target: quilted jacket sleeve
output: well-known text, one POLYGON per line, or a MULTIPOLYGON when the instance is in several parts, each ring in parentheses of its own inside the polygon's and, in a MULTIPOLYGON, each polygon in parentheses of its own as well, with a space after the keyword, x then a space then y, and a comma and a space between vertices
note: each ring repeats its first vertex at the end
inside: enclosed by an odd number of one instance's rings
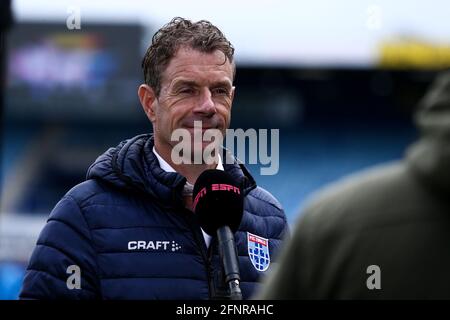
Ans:
POLYGON ((86 221, 77 203, 70 195, 66 195, 54 208, 45 226, 40 234, 35 248, 31 256, 24 279, 19 299, 95 299, 101 297, 98 277, 97 273, 96 254, 92 244, 90 232, 86 221))

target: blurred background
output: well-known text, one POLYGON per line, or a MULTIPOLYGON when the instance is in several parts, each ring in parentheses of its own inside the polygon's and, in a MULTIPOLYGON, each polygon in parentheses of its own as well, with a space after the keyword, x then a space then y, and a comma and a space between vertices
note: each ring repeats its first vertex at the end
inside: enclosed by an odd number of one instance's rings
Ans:
POLYGON ((249 166, 259 185, 273 193, 284 206, 290 223, 296 220, 309 195, 322 186, 363 168, 402 158, 405 149, 418 135, 411 121, 414 108, 439 70, 450 67, 450 1, 360 1, 279 1, 271 0, 245 1, 231 0, 215 4, 204 1, 75 1, 12 0, 14 23, 6 35, 2 33, 3 64, 5 68, 4 91, 0 138, 0 299, 17 299, 25 267, 38 235, 54 205, 71 187, 84 180, 87 168, 103 151, 129 137, 151 131, 151 126, 141 108, 136 93, 142 78, 140 63, 155 31, 177 15, 194 20, 207 19, 219 27, 236 47, 237 76, 235 83, 237 90, 233 109, 232 128, 280 129, 280 166, 277 175, 261 177, 259 164, 249 166))

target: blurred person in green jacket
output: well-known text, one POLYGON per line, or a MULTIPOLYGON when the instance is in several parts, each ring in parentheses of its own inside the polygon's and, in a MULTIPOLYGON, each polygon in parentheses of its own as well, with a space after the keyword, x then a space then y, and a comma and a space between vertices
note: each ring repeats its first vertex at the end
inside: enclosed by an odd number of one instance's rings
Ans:
POLYGON ((255 297, 261 299, 450 299, 450 71, 446 70, 436 79, 430 90, 420 102, 414 119, 420 131, 420 139, 409 148, 403 160, 386 165, 379 166, 349 177, 325 189, 314 197, 295 226, 293 237, 284 249, 279 266, 266 280, 263 290, 255 297))

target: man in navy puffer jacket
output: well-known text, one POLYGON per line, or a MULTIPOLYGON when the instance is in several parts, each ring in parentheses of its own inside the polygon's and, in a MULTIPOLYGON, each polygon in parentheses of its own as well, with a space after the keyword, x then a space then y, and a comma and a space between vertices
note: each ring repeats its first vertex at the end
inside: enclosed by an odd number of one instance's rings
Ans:
POLYGON ((241 224, 235 235, 241 276, 241 287, 244 298, 249 298, 255 291, 259 278, 272 267, 273 258, 277 253, 287 229, 286 217, 279 203, 266 191, 258 187, 244 166, 226 152, 223 157, 217 156, 212 164, 176 164, 170 156, 174 147, 169 135, 177 128, 193 129, 193 121, 201 121, 206 127, 223 131, 228 128, 234 91, 232 81, 234 77, 233 48, 218 29, 205 20, 195 23, 177 17, 157 32, 143 62, 146 84, 140 85, 138 94, 145 112, 152 123, 154 134, 141 135, 125 141, 100 156, 88 170, 87 180, 71 189, 55 207, 40 235, 29 263, 20 295, 21 299, 210 299, 227 297, 216 239, 205 234, 197 222, 192 210, 192 195, 190 191, 198 176, 207 169, 225 170, 238 182, 244 195, 244 212, 241 224), (255 260, 252 250, 257 243, 271 259, 255 260))

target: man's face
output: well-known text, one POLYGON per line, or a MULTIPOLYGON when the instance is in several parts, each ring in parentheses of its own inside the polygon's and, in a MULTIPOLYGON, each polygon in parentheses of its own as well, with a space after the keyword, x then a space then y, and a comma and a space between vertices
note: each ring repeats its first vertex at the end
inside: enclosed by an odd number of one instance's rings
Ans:
POLYGON ((234 89, 232 85, 233 73, 233 67, 228 58, 224 64, 225 56, 221 51, 217 50, 211 53, 204 53, 191 48, 181 47, 169 63, 166 69, 162 74, 160 95, 151 99, 149 108, 146 112, 154 127, 155 144, 158 150, 165 152, 172 149, 179 141, 171 141, 171 136, 173 131, 180 128, 187 129, 194 137, 194 121, 202 121, 202 131, 209 129, 218 129, 223 135, 230 124, 231 110, 234 93, 234 89))

